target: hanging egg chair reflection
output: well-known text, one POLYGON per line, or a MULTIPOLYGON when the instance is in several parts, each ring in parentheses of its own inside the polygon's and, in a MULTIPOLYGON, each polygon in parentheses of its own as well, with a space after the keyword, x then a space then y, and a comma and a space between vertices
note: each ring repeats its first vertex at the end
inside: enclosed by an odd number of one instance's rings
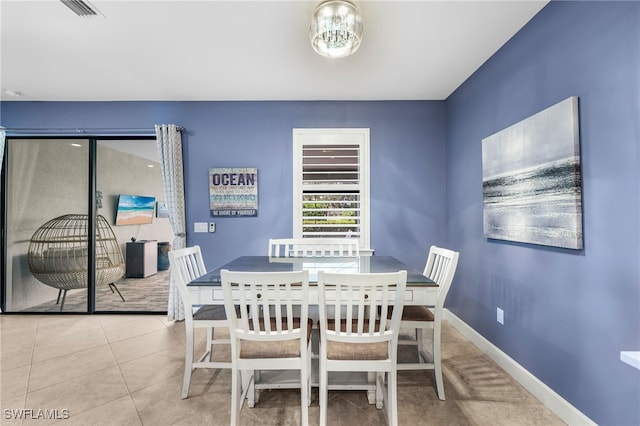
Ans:
MULTIPOLYGON (((28 251, 28 262, 31 273, 41 282, 59 290, 57 303, 59 303, 62 294, 61 312, 63 308, 67 290, 86 288, 88 280, 88 245, 89 241, 88 224, 88 215, 82 214, 69 214, 54 218, 46 223, 36 230, 31 239, 28 251)), ((113 293, 117 292, 123 302, 126 301, 114 283, 125 275, 125 264, 121 249, 114 233, 107 221, 102 215, 98 215, 96 219, 95 267, 96 271, 96 286, 108 284, 113 293)))

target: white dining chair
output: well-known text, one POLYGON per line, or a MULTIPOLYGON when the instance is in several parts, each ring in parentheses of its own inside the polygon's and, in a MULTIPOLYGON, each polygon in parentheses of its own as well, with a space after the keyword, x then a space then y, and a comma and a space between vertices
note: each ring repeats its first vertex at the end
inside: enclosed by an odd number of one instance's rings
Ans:
POLYGON ((438 285, 436 304, 431 308, 424 306, 405 306, 402 315, 401 326, 414 329, 415 339, 400 339, 398 345, 415 345, 417 349, 418 362, 406 363, 398 363, 398 370, 434 370, 438 398, 445 401, 445 396, 441 360, 441 331, 444 303, 455 274, 459 257, 459 253, 451 250, 435 246, 431 246, 424 271, 424 275, 435 281, 438 285), (424 329, 431 331, 431 344, 432 362, 429 362, 429 358, 424 350, 423 333, 424 329))
POLYGON ((244 400, 248 398, 254 400, 252 393, 259 389, 255 372, 261 370, 300 370, 300 382, 282 385, 278 388, 301 388, 301 415, 300 424, 308 425, 308 409, 311 399, 311 375, 310 338, 312 324, 308 317, 309 277, 308 271, 266 272, 242 272, 221 270, 221 278, 226 312, 229 319, 232 354, 232 382, 231 425, 237 425, 244 400), (299 316, 294 315, 295 306, 299 306, 299 316), (302 300, 294 304, 293 299, 302 300))
POLYGON ((320 380, 320 425, 327 425, 329 372, 375 372, 376 388, 376 403, 379 408, 381 402, 387 413, 389 425, 397 425, 397 342, 406 286, 407 272, 402 270, 395 273, 363 273, 359 274, 327 273, 320 271, 318 275, 318 289, 320 324, 320 364, 319 368, 320 380), (389 319, 386 314, 378 316, 378 312, 391 312, 389 319))
POLYGON ((231 368, 231 361, 213 361, 213 345, 230 345, 230 338, 215 339, 215 329, 228 329, 228 323, 223 305, 208 305, 196 306, 191 303, 187 284, 206 273, 200 247, 196 246, 170 251, 168 255, 170 263, 171 275, 178 290, 184 307, 185 317, 185 365, 181 397, 184 399, 188 397, 192 372, 197 368, 231 368), (207 336, 205 351, 194 362, 194 332, 195 328, 206 328, 207 336))
POLYGON ((359 257, 359 240, 356 238, 285 238, 283 239, 270 239, 268 255, 271 257, 359 257))

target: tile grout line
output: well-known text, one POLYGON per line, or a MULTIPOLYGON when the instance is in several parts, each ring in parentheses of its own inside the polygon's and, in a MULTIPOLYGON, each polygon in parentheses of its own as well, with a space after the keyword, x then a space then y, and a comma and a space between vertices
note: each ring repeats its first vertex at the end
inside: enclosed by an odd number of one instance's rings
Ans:
MULTIPOLYGON (((116 364, 121 379, 125 387, 127 392, 127 396, 128 396, 133 406, 136 411, 136 414, 141 425, 144 424, 142 420, 141 414, 131 394, 131 391, 126 381, 120 365, 120 362, 116 356, 111 344, 117 342, 111 342, 108 338, 105 328, 104 324, 100 321, 101 328, 104 334, 107 341, 107 344, 116 364)), ((125 338, 121 340, 126 340, 125 338)))
MULTIPOLYGON (((106 335, 106 331, 104 329, 104 324, 100 323, 107 340, 107 343, 116 363, 121 378, 127 390, 127 393, 136 411, 140 424, 144 424, 141 414, 133 398, 131 390, 125 378, 121 368, 121 363, 116 356, 111 343, 119 343, 129 339, 137 338, 141 336, 152 334, 162 330, 163 329, 150 331, 136 336, 131 336, 127 338, 111 342, 106 335)), ((152 355, 172 349, 174 347, 172 346, 166 348, 129 360, 122 362, 124 364, 144 358, 150 355, 152 355)), ((174 376, 172 376, 161 382, 149 384, 148 385, 134 391, 134 392, 138 392, 149 387, 172 380, 174 376)), ((164 327, 165 330, 169 328, 169 324, 167 324, 160 319, 156 318, 164 327)), ((175 375, 178 376, 182 376, 182 373, 175 375)))
MULTIPOLYGON (((57 386, 61 384, 68 383, 74 380, 93 374, 95 374, 113 367, 106 367, 101 369, 90 372, 81 376, 73 377, 73 378, 56 383, 37 389, 33 390, 33 392, 40 391, 44 390, 50 387, 57 386)), ((89 408, 85 410, 73 414, 81 414, 112 402, 122 397, 120 397, 113 400, 104 403, 94 407, 89 408)), ((35 351, 35 339, 37 335, 37 329, 36 331, 36 336, 34 336, 34 343, 32 351, 32 357, 30 365, 29 380, 30 381, 31 368, 33 364, 33 354, 35 351)), ((72 353, 76 353, 102 346, 102 344, 81 350, 72 353)), ((104 332, 103 328, 100 322, 100 329, 102 332, 108 345, 109 343, 104 332)), ((110 347, 109 348, 117 366, 117 360, 113 354, 110 347)), ((65 354, 51 359, 60 358, 71 354, 65 354)), ((37 323, 37 327, 42 319, 44 319, 43 317, 39 318, 37 323)), ((65 421, 62 419, 52 423, 59 423, 65 421)), ((25 405, 26 403, 26 393, 25 395, 25 405)), ((128 393, 128 387, 127 390, 128 393)))
MULTIPOLYGON (((51 384, 38 389, 34 389, 33 392, 46 390, 48 388, 62 384, 68 383, 86 376, 98 373, 114 367, 115 366, 106 366, 108 367, 89 372, 81 376, 77 376, 60 382, 51 384)), ((76 415, 84 413, 113 402, 123 397, 121 396, 85 410, 72 413, 76 415)), ((117 360, 111 348, 108 340, 104 331, 102 323, 100 323, 100 330, 103 334, 105 338, 106 344, 108 346, 116 366, 118 366, 118 370, 121 374, 117 360)), ((73 352, 74 353, 81 352, 99 347, 104 345, 98 345, 73 352)), ((130 392, 123 378, 123 382, 127 390, 127 396, 130 396, 130 392)), ((54 359, 70 355, 70 353, 53 358, 54 359)), ((65 420, 59 420, 52 423, 59 423, 65 420)), ((34 345, 33 352, 35 352, 35 337, 34 340, 34 345)), ((30 366, 30 368, 33 364, 33 357, 30 366)), ((38 322, 39 324, 40 318, 38 322)))
MULTIPOLYGON (((33 363, 33 359, 35 351, 35 347, 39 324, 42 318, 38 317, 38 319, 36 323, 35 330, 33 337, 31 349, 31 354, 29 364, 29 368, 27 378, 26 388, 23 396, 22 407, 20 408, 27 408, 26 405, 27 398, 29 391, 29 383, 30 383, 32 367, 33 363)), ((21 418, 19 423, 21 426, 24 422, 24 419, 21 418)))
MULTIPOLYGON (((75 377, 72 379, 53 384, 36 389, 30 390, 29 386, 31 382, 31 373, 33 368, 35 351, 36 341, 38 335, 38 331, 40 327, 40 323, 46 316, 46 315, 38 318, 36 325, 36 331, 33 337, 33 343, 31 349, 31 358, 29 361, 29 373, 27 377, 27 388, 24 394, 23 408, 27 409, 27 397, 29 393, 38 392, 53 386, 56 386, 60 384, 69 382, 83 376, 75 377)), ((104 369, 85 374, 86 375, 95 373, 106 369, 105 367, 104 369)), ((20 425, 22 425, 25 419, 20 419, 20 425)), ((52 423, 59 423, 57 421, 52 423)), ((80 350, 75 352, 81 352, 80 350)))
MULTIPOLYGON (((40 324, 43 318, 39 316, 35 328, 35 332, 34 332, 31 350, 31 354, 29 364, 29 371, 27 376, 27 380, 23 403, 23 408, 27 409, 26 405, 27 397, 29 393, 29 387, 30 383, 34 357, 35 351, 36 341, 40 324)), ((23 419, 20 420, 20 425, 24 424, 23 423, 23 419)))

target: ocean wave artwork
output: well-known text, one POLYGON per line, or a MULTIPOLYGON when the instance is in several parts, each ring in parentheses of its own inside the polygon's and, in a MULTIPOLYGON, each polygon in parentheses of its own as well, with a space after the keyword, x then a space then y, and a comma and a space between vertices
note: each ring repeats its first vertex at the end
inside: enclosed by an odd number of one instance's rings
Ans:
POLYGON ((488 238, 575 249, 583 249, 582 224, 582 186, 579 147, 578 122, 578 97, 571 97, 483 140, 483 217, 484 235, 488 238))

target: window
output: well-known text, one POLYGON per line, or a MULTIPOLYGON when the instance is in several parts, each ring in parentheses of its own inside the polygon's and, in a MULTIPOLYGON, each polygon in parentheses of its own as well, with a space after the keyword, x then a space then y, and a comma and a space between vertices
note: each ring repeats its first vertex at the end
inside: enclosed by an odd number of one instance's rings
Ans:
POLYGON ((294 238, 315 237, 350 237, 359 239, 361 252, 369 251, 369 129, 293 129, 293 196, 294 238))

